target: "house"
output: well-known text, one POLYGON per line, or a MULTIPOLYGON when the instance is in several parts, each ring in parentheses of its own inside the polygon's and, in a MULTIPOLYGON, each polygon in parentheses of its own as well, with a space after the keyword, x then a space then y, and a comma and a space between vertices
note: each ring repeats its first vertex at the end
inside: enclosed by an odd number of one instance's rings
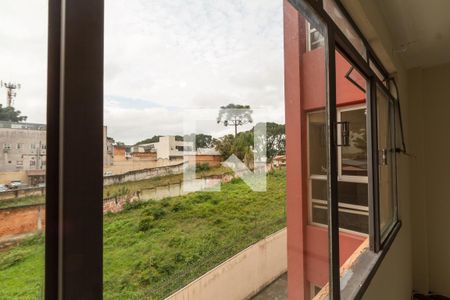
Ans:
POLYGON ((175 136, 163 136, 159 137, 159 141, 155 143, 144 144, 133 146, 132 152, 156 151, 158 160, 163 159, 171 160, 174 159, 181 159, 186 152, 192 152, 194 147, 192 142, 182 141, 177 140, 175 136))
POLYGON ((213 167, 220 166, 223 159, 222 158, 221 153, 213 148, 197 148, 196 152, 192 153, 186 153, 183 158, 189 162, 189 165, 193 165, 194 163, 197 165, 201 165, 206 164, 210 167, 213 167))
POLYGON ((286 165, 286 156, 284 155, 276 155, 272 160, 272 165, 276 168, 285 167, 286 165))
POLYGON ((114 162, 123 161, 124 161, 127 159, 126 154, 126 147, 121 145, 113 145, 113 149, 114 153, 113 158, 114 158, 114 162))

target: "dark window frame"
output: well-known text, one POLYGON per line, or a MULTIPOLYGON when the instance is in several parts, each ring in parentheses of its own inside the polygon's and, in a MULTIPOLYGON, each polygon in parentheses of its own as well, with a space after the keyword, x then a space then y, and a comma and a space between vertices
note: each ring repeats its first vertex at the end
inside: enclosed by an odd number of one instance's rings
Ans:
POLYGON ((102 299, 103 270, 102 266, 103 248, 102 171, 103 135, 103 31, 104 0, 49 0, 47 91, 47 154, 50 158, 47 164, 46 175, 45 286, 45 299, 102 299))
MULTIPOLYGON (((377 87, 383 90, 390 100, 399 106, 398 89, 394 79, 387 71, 372 49, 370 45, 342 4, 339 0, 335 0, 337 5, 359 37, 363 42, 366 49, 366 58, 362 56, 323 8, 322 0, 288 0, 295 8, 308 17, 308 21, 315 25, 325 24, 323 31, 327 33, 326 51, 327 69, 327 139, 334 142, 328 144, 328 167, 330 171, 328 175, 328 198, 330 202, 328 213, 329 223, 329 299, 340 299, 342 295, 352 295, 360 298, 363 294, 394 240, 401 226, 401 222, 398 216, 398 194, 393 198, 395 209, 395 220, 392 225, 384 240, 382 240, 380 230, 380 221, 378 171, 377 98, 377 87), (370 255, 365 255, 355 263, 355 269, 365 267, 366 272, 361 272, 352 278, 342 291, 340 287, 339 238, 338 204, 337 197, 337 176, 336 125, 336 81, 335 66, 335 51, 339 51, 368 80, 369 84, 366 94, 368 112, 367 116, 368 144, 369 206, 369 233, 370 255), (386 88, 385 82, 392 82, 396 90, 396 98, 390 91, 390 84, 386 88), (383 77, 382 81, 371 68, 370 63, 374 64, 383 77), (320 18, 322 22, 314 22, 314 18, 320 18)), ((402 131, 403 151, 396 148, 396 152, 406 152, 406 148, 402 131)), ((395 189, 397 194, 397 174, 395 174, 395 189)), ((395 171, 397 163, 395 158, 395 171)), ((399 119, 401 115, 398 111, 399 119)))

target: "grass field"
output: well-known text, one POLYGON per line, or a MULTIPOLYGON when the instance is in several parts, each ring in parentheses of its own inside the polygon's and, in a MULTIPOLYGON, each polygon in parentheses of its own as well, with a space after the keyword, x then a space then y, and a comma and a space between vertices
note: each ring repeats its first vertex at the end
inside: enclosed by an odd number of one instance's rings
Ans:
MULTIPOLYGON (((215 193, 201 192, 155 201, 130 205, 121 213, 104 215, 104 299, 162 299, 233 255, 252 244, 285 226, 285 171, 276 171, 268 175, 268 192, 253 192, 240 180, 236 179, 222 186, 222 191, 215 193)), ((0 252, 0 299, 36 299, 41 291, 43 272, 43 237, 36 237, 6 251, 0 252)))

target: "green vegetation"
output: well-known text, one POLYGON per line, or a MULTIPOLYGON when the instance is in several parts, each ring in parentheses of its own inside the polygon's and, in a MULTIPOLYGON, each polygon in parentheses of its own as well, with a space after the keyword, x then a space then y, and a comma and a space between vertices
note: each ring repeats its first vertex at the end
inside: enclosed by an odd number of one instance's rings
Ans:
MULTIPOLYGON (((153 188, 157 186, 162 186, 171 184, 180 183, 183 179, 183 174, 177 174, 173 175, 156 177, 149 179, 137 181, 128 182, 107 186, 104 187, 104 198, 107 198, 115 196, 120 196, 129 193, 133 193, 140 190, 145 189, 153 188)), ((225 174, 232 173, 232 170, 223 166, 211 168, 207 168, 203 166, 204 167, 197 167, 197 178, 212 176, 217 175, 221 175, 225 174)))
POLYGON ((29 196, 25 197, 17 198, 5 200, 0 200, 0 209, 7 208, 23 206, 38 204, 44 204, 45 200, 44 196, 29 196))
POLYGON ((17 110, 16 111, 14 107, 3 107, 2 103, 1 105, 0 103, 0 121, 20 122, 25 121, 27 120, 27 116, 23 116, 21 115, 21 111, 17 110))
MULTIPOLYGON (((143 189, 172 184, 179 183, 183 180, 183 174, 172 175, 159 177, 138 181, 128 182, 113 185, 105 186, 103 196, 106 198, 117 196, 121 196, 139 191, 143 189)), ((5 200, 0 200, 0 209, 39 204, 45 204, 45 196, 26 196, 28 197, 23 197, 5 200)), ((223 166, 211 168, 206 164, 200 164, 197 168, 197 178, 216 175, 220 175, 232 173, 231 170, 223 166)))
POLYGON ((44 278, 44 239, 42 235, 38 235, 23 242, 19 245, 8 250, 0 250, 0 299, 41 299, 43 294, 44 278))
MULTIPOLYGON (((222 186, 222 191, 217 193, 200 192, 156 201, 129 204, 121 213, 104 215, 104 299, 162 299, 240 251, 285 226, 285 171, 279 170, 268 175, 268 192, 252 192, 243 181, 236 179, 222 186)), ((0 299, 34 299, 41 289, 43 262, 43 238, 34 238, 6 251, 0 252, 0 299)))
POLYGON ((228 134, 218 139, 214 139, 213 143, 216 149, 221 153, 224 160, 225 160, 233 154, 245 162, 247 166, 251 166, 253 159, 253 150, 264 150, 262 149, 257 149, 255 144, 255 138, 260 140, 258 144, 263 147, 266 152, 267 160, 270 163, 275 156, 285 154, 285 141, 286 143, 285 129, 284 125, 271 122, 266 123, 259 123, 250 130, 241 132, 234 135, 228 134), (265 140, 261 140, 261 137, 254 135, 255 129, 256 128, 266 127, 266 136, 265 140))

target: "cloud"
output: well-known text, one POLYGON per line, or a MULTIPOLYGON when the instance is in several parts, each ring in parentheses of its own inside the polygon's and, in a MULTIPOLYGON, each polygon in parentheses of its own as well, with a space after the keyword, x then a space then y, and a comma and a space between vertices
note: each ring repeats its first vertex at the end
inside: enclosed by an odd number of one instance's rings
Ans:
MULTIPOLYGON (((112 138, 132 143, 156 134, 174 134, 182 132, 181 121, 187 108, 218 108, 231 102, 245 104, 271 111, 267 121, 284 122, 284 107, 282 1, 264 0, 239 0, 217 1, 195 0, 179 1, 149 0, 107 0, 105 4, 105 122, 112 138)), ((0 14, 0 39, 7 42, 0 45, 0 79, 21 82, 24 88, 18 93, 16 105, 33 122, 45 122, 46 94, 47 0, 4 0, 0 14)))

